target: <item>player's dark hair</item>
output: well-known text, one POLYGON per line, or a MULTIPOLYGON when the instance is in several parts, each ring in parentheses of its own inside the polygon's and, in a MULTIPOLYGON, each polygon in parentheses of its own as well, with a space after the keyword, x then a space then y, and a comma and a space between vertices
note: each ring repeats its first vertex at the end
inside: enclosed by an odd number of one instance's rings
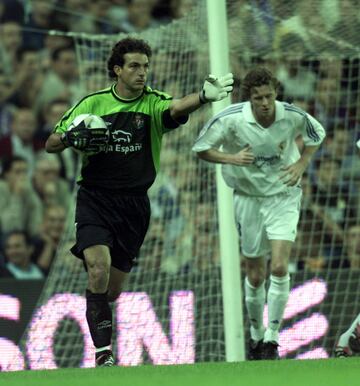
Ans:
POLYGON ((4 235, 3 240, 4 238, 4 246, 6 246, 6 243, 11 236, 16 235, 20 235, 24 238, 26 245, 30 245, 32 240, 31 239, 29 235, 25 230, 21 229, 15 229, 11 231, 10 231, 5 234, 4 235))
POLYGON ((251 92, 253 87, 259 87, 265 85, 272 85, 276 92, 280 85, 280 84, 276 77, 270 71, 264 67, 256 67, 256 68, 248 72, 243 81, 241 86, 242 92, 242 96, 243 100, 249 100, 251 96, 251 92))
POLYGON ((26 159, 23 158, 19 156, 8 156, 10 157, 5 157, 2 159, 1 166, 1 172, 0 177, 4 177, 5 174, 11 170, 12 166, 15 162, 25 162, 27 163, 26 159))
POLYGON ((75 48, 73 43, 69 43, 71 44, 66 44, 62 46, 58 47, 52 51, 51 56, 51 60, 53 61, 57 61, 60 57, 62 53, 67 51, 71 51, 75 52, 75 48))
POLYGON ((112 50, 112 52, 107 64, 108 74, 110 78, 115 78, 117 77, 113 69, 116 64, 121 67, 125 64, 124 55, 127 53, 139 53, 144 54, 150 59, 152 55, 152 51, 150 46, 146 41, 129 37, 124 39, 123 39, 116 43, 112 50))
POLYGON ((21 62, 26 54, 29 53, 38 53, 38 49, 34 48, 36 47, 28 46, 23 46, 19 48, 18 48, 15 53, 15 57, 17 61, 17 62, 21 62))

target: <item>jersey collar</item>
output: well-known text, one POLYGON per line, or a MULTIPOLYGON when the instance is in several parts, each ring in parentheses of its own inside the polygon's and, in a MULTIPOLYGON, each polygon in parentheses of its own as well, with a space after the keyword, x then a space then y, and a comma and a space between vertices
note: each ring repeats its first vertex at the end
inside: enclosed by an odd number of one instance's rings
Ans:
MULTIPOLYGON (((244 117, 247 122, 252 123, 257 123, 252 111, 250 102, 248 100, 245 104, 243 111, 244 117)), ((284 104, 279 101, 275 101, 275 122, 285 118, 285 110, 283 105, 284 104)))
POLYGON ((139 99, 143 96, 143 93, 137 97, 132 99, 125 99, 120 97, 116 92, 116 83, 114 83, 111 88, 112 95, 118 100, 124 103, 131 103, 139 99))

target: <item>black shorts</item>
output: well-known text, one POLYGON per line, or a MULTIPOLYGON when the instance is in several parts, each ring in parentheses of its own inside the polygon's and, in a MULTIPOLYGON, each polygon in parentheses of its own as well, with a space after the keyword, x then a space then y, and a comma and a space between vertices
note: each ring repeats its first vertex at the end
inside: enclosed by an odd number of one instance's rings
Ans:
POLYGON ((111 258, 113 266, 124 272, 130 272, 148 229, 150 216, 150 204, 147 195, 134 196, 128 195, 122 195, 117 193, 91 188, 80 187, 77 197, 76 213, 75 217, 76 227, 76 244, 71 248, 71 252, 78 258, 84 259, 83 250, 91 246, 98 245, 107 245, 110 249, 111 258))

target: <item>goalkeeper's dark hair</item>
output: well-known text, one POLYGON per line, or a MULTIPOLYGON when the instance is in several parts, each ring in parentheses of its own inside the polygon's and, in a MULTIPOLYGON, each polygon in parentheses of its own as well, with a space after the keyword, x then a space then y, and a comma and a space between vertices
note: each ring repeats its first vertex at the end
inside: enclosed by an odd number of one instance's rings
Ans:
POLYGON ((125 62, 124 57, 125 53, 139 53, 144 54, 150 59, 152 55, 152 51, 150 46, 146 41, 139 39, 129 37, 124 39, 123 39, 116 43, 112 50, 111 56, 108 60, 107 64, 108 74, 110 78, 115 78, 117 77, 113 69, 116 64, 122 68, 125 62))
POLYGON ((253 87, 259 87, 265 85, 272 85, 276 92, 281 84, 274 75, 269 70, 264 67, 257 67, 252 70, 248 72, 243 81, 241 86, 242 94, 242 100, 249 100, 251 96, 251 92, 253 87))

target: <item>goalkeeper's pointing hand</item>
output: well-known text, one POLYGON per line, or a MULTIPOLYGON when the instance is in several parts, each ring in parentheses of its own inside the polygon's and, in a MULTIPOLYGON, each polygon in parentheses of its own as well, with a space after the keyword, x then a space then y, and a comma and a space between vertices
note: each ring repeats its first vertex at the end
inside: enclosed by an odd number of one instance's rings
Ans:
POLYGON ((202 103, 219 101, 225 98, 233 89, 233 85, 234 81, 232 73, 229 73, 217 79, 214 75, 209 75, 206 79, 204 83, 203 88, 199 95, 200 101, 202 103))

